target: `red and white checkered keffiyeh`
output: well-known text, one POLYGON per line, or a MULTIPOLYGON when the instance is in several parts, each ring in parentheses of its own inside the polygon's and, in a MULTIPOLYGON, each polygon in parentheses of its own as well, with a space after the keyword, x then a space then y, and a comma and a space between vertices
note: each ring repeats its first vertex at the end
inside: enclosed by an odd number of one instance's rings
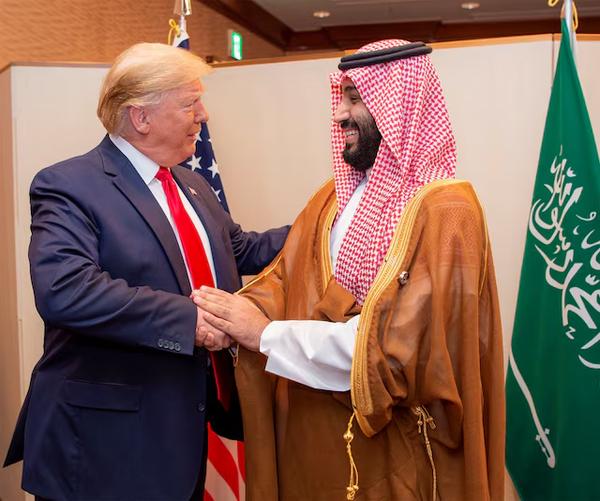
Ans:
MULTIPOLYGON (((375 121, 382 136, 380 147, 359 205, 341 245, 336 265, 335 278, 340 284, 354 295, 359 304, 363 304, 385 256, 404 207, 422 186, 434 180, 454 177, 456 160, 455 143, 439 80, 428 55, 409 58, 330 74, 333 114, 341 102, 342 94, 340 85, 344 77, 350 78, 375 121)), ((356 171, 343 160, 345 138, 340 125, 333 121, 331 129, 335 186, 338 203, 338 216, 342 212, 364 175, 356 171)), ((388 48, 408 43, 401 40, 384 40, 364 46, 358 53, 388 48)))

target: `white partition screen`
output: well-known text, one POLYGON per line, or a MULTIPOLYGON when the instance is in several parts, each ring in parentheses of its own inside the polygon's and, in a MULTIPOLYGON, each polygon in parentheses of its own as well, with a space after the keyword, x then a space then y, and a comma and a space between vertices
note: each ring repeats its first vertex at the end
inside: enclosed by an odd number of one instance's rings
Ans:
MULTIPOLYGON (((544 41, 503 43, 435 50, 432 56, 441 78, 456 135, 459 155, 458 176, 473 181, 487 214, 497 272, 506 344, 511 332, 529 206, 552 79, 554 43, 549 39, 544 41)), ((330 110, 328 73, 336 69, 336 58, 218 68, 206 78, 205 102, 210 114, 210 130, 226 193, 234 218, 248 229, 262 229, 292 221, 309 197, 330 175, 330 151, 329 144, 330 110)), ((36 314, 29 285, 26 253, 29 236, 29 214, 27 192, 32 176, 41 168, 64 158, 85 152, 100 141, 103 131, 95 115, 97 92, 106 67, 50 67, 18 66, 10 68, 12 96, 14 165, 18 223, 17 234, 18 279, 21 287, 18 306, 22 329, 20 346, 23 363, 24 390, 32 367, 41 353, 41 324, 36 314)), ((600 58, 600 42, 580 42, 578 48, 578 65, 596 135, 600 132, 600 74, 596 63, 600 58)))

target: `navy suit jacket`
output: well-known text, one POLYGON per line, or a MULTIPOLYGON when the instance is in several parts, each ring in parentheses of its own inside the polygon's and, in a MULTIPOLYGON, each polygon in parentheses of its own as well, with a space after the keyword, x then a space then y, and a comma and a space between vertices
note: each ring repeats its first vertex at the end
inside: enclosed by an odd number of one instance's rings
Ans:
MULTIPOLYGON (((44 354, 33 370, 30 387, 6 459, 6 465, 24 459, 23 488, 32 493, 55 500, 188 500, 203 469, 207 419, 218 432, 234 437, 240 434, 239 419, 230 419, 213 404, 206 350, 193 347, 197 312, 189 296, 191 290, 183 258, 169 222, 151 192, 127 159, 107 137, 89 153, 46 168, 36 175, 31 186, 32 234, 29 255, 36 306, 45 323, 44 354)), ((268 264, 283 245, 288 227, 261 233, 243 232, 223 210, 203 177, 179 166, 171 169, 178 184, 197 212, 210 238, 218 288, 233 292, 240 287, 240 274, 254 274, 268 264)))

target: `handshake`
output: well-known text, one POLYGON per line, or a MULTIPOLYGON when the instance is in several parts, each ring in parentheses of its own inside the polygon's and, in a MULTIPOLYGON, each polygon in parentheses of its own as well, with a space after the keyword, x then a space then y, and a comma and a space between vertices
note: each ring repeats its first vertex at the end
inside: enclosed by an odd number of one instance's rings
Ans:
POLYGON ((206 286, 202 286, 201 288, 193 291, 190 297, 197 306, 197 317, 195 337, 195 344, 211 351, 215 351, 230 347, 233 343, 237 343, 252 351, 259 351, 260 339, 263 331, 270 321, 255 305, 246 298, 206 286))

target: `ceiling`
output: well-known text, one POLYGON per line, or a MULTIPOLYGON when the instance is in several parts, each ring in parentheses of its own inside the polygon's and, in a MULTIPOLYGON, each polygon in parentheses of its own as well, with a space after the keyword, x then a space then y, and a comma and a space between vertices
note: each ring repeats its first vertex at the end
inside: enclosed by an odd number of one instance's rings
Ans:
MULTIPOLYGON (((475 0, 481 5, 477 8, 468 10, 461 7, 462 0, 198 0, 251 30, 286 51, 355 49, 372 40, 391 37, 432 42, 560 32, 560 0, 555 8, 549 7, 547 0, 475 0), (329 17, 317 18, 312 14, 316 11, 328 11, 329 17)), ((580 21, 578 33, 600 33, 600 0, 577 0, 576 4, 580 21)))
MULTIPOLYGON (((278 0, 253 0, 258 5, 295 31, 304 31, 317 30, 325 26, 353 25, 436 20, 451 23, 494 21, 533 20, 545 19, 558 16, 560 11, 559 7, 549 7, 546 0, 479 0, 480 7, 472 10, 461 9, 461 0, 278 0), (324 10, 330 12, 330 16, 322 19, 314 17, 312 12, 324 10)), ((577 0, 577 9, 581 15, 600 15, 600 0, 577 0)))

